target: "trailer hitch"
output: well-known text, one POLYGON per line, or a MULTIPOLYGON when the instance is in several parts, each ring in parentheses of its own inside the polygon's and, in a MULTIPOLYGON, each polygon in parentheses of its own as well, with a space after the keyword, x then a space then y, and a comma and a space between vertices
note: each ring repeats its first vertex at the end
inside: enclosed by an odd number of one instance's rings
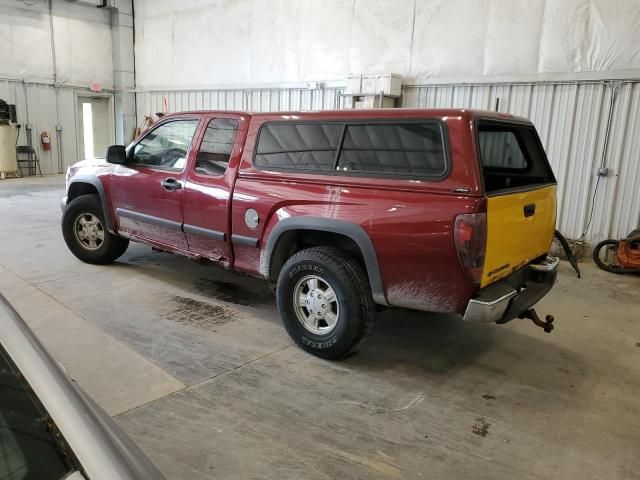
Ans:
POLYGON ((551 315, 546 315, 545 320, 541 320, 533 307, 519 315, 519 318, 524 319, 530 319, 537 326, 543 329, 546 333, 550 333, 554 328, 554 317, 551 315))

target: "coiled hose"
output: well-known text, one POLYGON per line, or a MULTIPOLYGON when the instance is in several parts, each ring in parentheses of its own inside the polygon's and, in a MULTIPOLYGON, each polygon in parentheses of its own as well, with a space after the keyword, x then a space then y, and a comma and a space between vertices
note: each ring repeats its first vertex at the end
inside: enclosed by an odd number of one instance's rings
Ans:
POLYGON ((605 271, 612 273, 621 274, 640 274, 640 268, 630 268, 621 266, 611 265, 605 264, 600 258, 600 249, 610 246, 614 246, 617 250, 620 240, 609 239, 599 242, 595 247, 593 251, 593 257, 594 261, 598 267, 605 271))

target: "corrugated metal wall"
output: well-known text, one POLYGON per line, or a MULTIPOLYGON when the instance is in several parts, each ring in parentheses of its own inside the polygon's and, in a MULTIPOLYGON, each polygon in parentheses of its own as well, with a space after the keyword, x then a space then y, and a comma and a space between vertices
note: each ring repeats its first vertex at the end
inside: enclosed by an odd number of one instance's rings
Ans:
POLYGON ((76 112, 75 101, 76 93, 90 93, 87 89, 66 87, 56 87, 52 85, 35 83, 27 83, 11 80, 0 80, 0 98, 11 104, 16 104, 18 121, 22 126, 20 131, 18 145, 28 145, 26 127, 28 123, 32 128, 32 146, 36 149, 43 174, 63 173, 68 165, 76 162, 78 158, 76 139, 76 112), (51 139, 51 149, 47 151, 43 150, 40 143, 40 133, 45 130, 49 132, 51 139), (59 124, 62 128, 60 133, 61 143, 56 128, 59 124))
MULTIPOLYGON (((403 87, 401 106, 423 108, 446 107, 494 110, 498 101, 500 111, 530 118, 538 130, 558 180, 558 228, 569 238, 576 239, 581 237, 589 220, 597 171, 602 158, 613 85, 605 82, 573 82, 569 83, 423 85, 403 87)), ((600 178, 592 223, 585 237, 586 242, 592 244, 604 238, 624 236, 640 222, 640 97, 640 85, 633 83, 620 86, 614 106, 609 144, 605 160, 610 176, 600 178)), ((145 116, 163 109, 163 98, 167 99, 169 111, 217 109, 260 111, 309 110, 341 108, 341 88, 311 89, 237 89, 190 91, 165 91, 141 92, 137 94, 138 123, 145 116)))
POLYGON ((163 98, 167 100, 168 111, 173 112, 189 110, 203 110, 210 109, 215 110, 274 111, 302 111, 340 108, 340 93, 342 89, 337 88, 315 89, 289 88, 275 89, 231 89, 187 91, 158 91, 142 92, 137 94, 137 103, 138 123, 142 120, 144 116, 163 111, 163 98))

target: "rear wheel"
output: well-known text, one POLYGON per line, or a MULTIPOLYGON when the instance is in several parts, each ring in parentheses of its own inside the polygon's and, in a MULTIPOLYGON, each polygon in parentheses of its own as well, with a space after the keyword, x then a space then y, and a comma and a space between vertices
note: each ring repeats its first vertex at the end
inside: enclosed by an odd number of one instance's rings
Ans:
POLYGON ((122 255, 126 250, 129 244, 128 240, 110 233, 106 228, 106 224, 99 197, 95 194, 79 196, 70 202, 65 210, 62 220, 62 231, 65 242, 72 253, 78 258, 84 262, 92 264, 106 264, 111 263, 122 255))
POLYGON ((298 252, 285 263, 279 275, 276 292, 278 308, 286 329, 293 340, 303 349, 317 356, 330 359, 337 359, 346 356, 362 338, 371 333, 375 317, 375 308, 366 275, 358 263, 352 258, 337 249, 328 247, 315 247, 298 252))

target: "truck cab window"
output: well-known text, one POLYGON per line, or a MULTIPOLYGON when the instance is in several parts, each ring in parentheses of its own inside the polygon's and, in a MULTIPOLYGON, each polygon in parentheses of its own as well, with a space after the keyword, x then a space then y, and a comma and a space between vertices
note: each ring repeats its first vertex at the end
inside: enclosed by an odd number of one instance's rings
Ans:
POLYGON ((199 121, 195 120, 182 120, 172 121, 159 126, 150 132, 135 145, 132 154, 130 163, 146 166, 172 170, 182 170, 185 166, 190 146, 199 121))
POLYGON ((221 118, 217 118, 210 121, 203 138, 196 161, 195 172, 203 175, 216 176, 224 174, 228 166, 236 136, 238 128, 238 121, 234 119, 221 118))

